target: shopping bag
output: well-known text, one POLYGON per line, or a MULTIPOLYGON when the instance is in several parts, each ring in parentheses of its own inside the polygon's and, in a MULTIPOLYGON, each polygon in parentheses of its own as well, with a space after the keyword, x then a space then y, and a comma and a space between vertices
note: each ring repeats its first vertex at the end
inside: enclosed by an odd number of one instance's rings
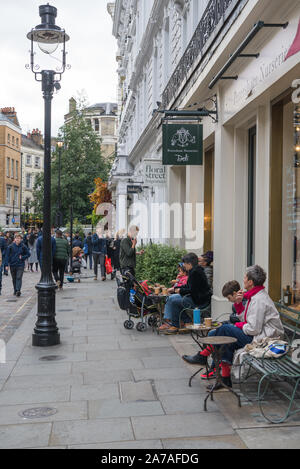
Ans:
POLYGON ((113 271, 113 269, 111 263, 111 259, 106 256, 105 261, 105 266, 106 272, 108 275, 112 273, 113 271))

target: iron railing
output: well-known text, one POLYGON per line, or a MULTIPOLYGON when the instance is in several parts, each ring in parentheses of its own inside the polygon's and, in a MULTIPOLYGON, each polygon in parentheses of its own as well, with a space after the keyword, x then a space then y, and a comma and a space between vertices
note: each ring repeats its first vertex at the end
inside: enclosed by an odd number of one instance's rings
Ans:
POLYGON ((165 109, 178 92, 178 91, 186 79, 191 69, 198 59, 204 54, 206 45, 208 45, 208 41, 215 36, 216 38, 221 25, 224 24, 241 1, 242 0, 210 0, 204 13, 187 48, 178 64, 165 89, 162 96, 162 103, 165 109))

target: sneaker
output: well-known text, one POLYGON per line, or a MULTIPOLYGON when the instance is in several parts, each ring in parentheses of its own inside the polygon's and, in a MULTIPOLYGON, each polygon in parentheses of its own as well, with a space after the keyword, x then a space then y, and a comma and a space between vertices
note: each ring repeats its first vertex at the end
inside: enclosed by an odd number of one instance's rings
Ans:
POLYGON ((206 366, 207 364, 207 357, 200 355, 200 353, 195 354, 197 355, 191 356, 185 355, 181 357, 188 363, 194 365, 201 365, 206 366))
MULTIPOLYGON (((211 367, 210 369, 209 367, 208 373, 202 373, 204 374, 200 375, 201 379, 209 380, 210 379, 214 379, 216 377, 216 373, 217 371, 215 367, 211 367)), ((221 370, 221 366, 220 364, 220 368, 221 370)))
POLYGON ((21 296, 21 292, 19 291, 17 291, 16 294, 17 297, 20 297, 21 296))

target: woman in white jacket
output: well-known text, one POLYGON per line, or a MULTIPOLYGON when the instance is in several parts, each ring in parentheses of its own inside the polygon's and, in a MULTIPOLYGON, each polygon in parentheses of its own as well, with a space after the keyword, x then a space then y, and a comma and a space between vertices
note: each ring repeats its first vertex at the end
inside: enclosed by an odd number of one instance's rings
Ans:
POLYGON ((222 381, 228 386, 232 386, 230 375, 231 375, 231 368, 235 352, 239 349, 243 349, 248 344, 254 340, 258 342, 265 338, 280 338, 284 336, 284 331, 279 314, 273 302, 263 286, 266 280, 266 273, 260 266, 256 265, 247 269, 244 279, 244 286, 246 293, 241 290, 238 294, 238 298, 236 307, 240 321, 235 324, 225 324, 218 329, 211 332, 209 336, 227 336, 236 338, 237 342, 231 345, 224 346, 222 357, 222 381), (248 301, 245 305, 241 304, 244 298, 248 301))

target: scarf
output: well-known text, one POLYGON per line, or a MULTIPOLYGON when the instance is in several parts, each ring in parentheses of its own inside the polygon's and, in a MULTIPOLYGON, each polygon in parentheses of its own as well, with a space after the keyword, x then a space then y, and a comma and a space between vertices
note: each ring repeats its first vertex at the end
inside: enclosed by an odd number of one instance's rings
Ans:
MULTIPOLYGON (((236 323, 235 326, 239 328, 239 329, 243 329, 243 327, 246 323, 247 325, 247 314, 250 303, 253 296, 254 296, 261 291, 265 289, 265 287, 263 286, 255 286, 255 287, 248 291, 244 294, 244 299, 248 300, 247 301, 247 305, 245 313, 245 321, 236 323)), ((244 307, 238 309, 240 310, 238 314, 240 314, 244 311, 244 307)))

